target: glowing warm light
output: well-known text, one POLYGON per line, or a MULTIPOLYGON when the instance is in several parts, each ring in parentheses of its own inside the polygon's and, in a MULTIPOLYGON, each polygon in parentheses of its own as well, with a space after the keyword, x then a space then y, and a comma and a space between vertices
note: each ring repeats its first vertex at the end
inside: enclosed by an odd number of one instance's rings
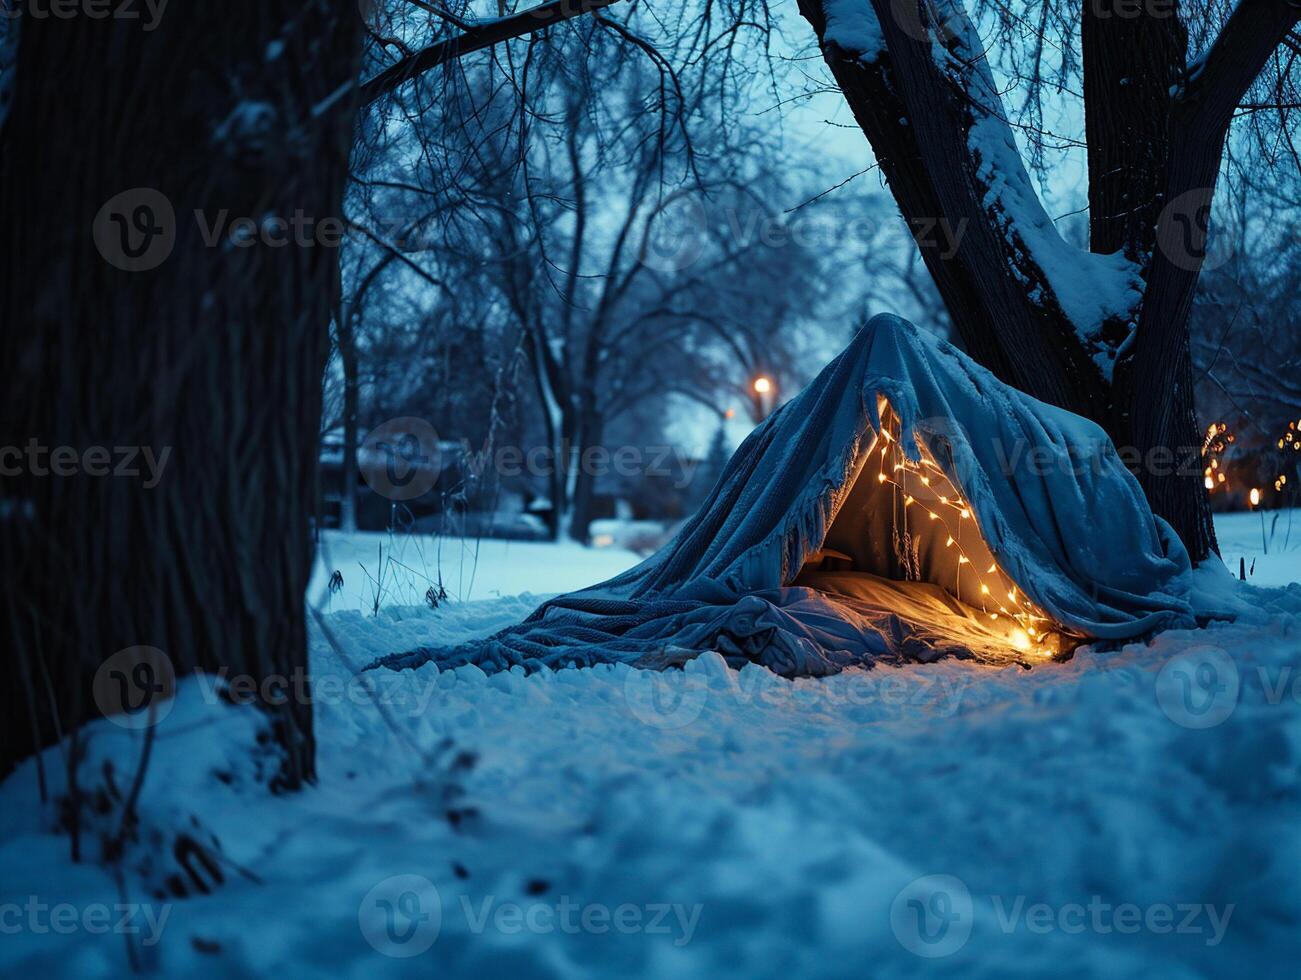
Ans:
MULTIPOLYGON (((1301 452, 1301 439, 1297 435, 1299 420, 1289 420, 1283 432, 1282 437, 1277 440, 1277 448, 1282 451, 1301 452)), ((1287 483, 1287 474, 1280 473, 1275 477, 1273 485, 1276 493, 1282 493, 1287 483)), ((1290 468, 1288 463, 1280 461, 1283 468, 1290 468)))
POLYGON ((1249 498, 1251 506, 1258 506, 1261 499, 1261 494, 1259 488, 1252 488, 1250 491, 1249 498))
POLYGON ((1205 462, 1204 473, 1204 485, 1208 492, 1214 492, 1222 486, 1227 490, 1228 486, 1221 457, 1228 449, 1229 445, 1235 442, 1235 435, 1228 431, 1227 423, 1217 422, 1208 426, 1201 452, 1205 462))
POLYGON ((945 496, 940 491, 952 492, 956 489, 943 469, 921 448, 920 461, 910 459, 902 446, 897 417, 883 411, 881 418, 878 483, 890 485, 894 496, 897 522, 895 548, 909 580, 919 575, 916 565, 925 535, 921 529, 936 521, 935 531, 945 534, 944 545, 955 552, 957 575, 950 592, 960 601, 974 605, 992 621, 1011 620, 997 630, 1010 650, 1035 652, 1050 657, 1056 648, 1053 621, 1020 593, 1015 583, 998 567, 997 556, 990 553, 983 539, 980 543, 984 553, 972 551, 971 528, 975 524, 976 537, 982 537, 974 511, 961 495, 945 496), (926 512, 927 522, 908 521, 909 507, 916 502, 926 512), (1008 605, 991 602, 993 594, 1007 593, 1008 605), (983 559, 978 567, 974 564, 973 555, 983 559))
POLYGON ((753 385, 754 391, 759 394, 768 394, 772 389, 772 383, 770 379, 765 376, 760 376, 754 380, 753 385))

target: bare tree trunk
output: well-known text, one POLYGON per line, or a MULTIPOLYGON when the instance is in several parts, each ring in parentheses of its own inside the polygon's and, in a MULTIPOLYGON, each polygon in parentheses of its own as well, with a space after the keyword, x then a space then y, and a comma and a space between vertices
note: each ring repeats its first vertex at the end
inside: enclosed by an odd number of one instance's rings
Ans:
MULTIPOLYGON (((861 0, 869 17, 876 6, 886 47, 872 59, 825 37, 827 26, 822 0, 801 0, 800 9, 822 40, 825 58, 865 134, 959 333, 970 354, 1008 382, 1044 400, 1092 416, 1101 415, 1100 374, 1083 349, 1043 272, 1013 230, 1001 225, 985 199, 986 178, 968 140, 973 126, 996 115, 992 107, 960 96, 959 84, 992 89, 982 78, 988 70, 979 52, 962 52, 972 58, 967 78, 956 79, 943 74, 935 63, 930 38, 920 30, 927 15, 919 10, 916 24, 895 16, 891 0, 861 0)), ((997 92, 981 91, 982 100, 993 102, 997 92)))
POLYGON ((96 670, 115 652, 142 644, 159 648, 178 675, 200 670, 248 676, 259 685, 286 756, 282 784, 293 786, 314 774, 310 703, 292 688, 284 705, 266 681, 306 676, 305 593, 314 553, 309 521, 316 493, 322 374, 338 263, 336 244, 352 129, 360 36, 357 6, 344 0, 195 0, 168 9, 153 31, 119 18, 23 19, 12 110, 0 135, 0 215, 7 244, 0 293, 5 312, 1 359, 13 372, 3 391, 2 444, 59 452, 66 475, 42 463, 5 471, 0 509, 0 560, 10 576, 3 598, 5 675, 27 683, 5 685, 0 770, 94 715, 117 708, 92 694, 96 670), (130 453, 127 467, 101 475, 105 450, 114 464, 130 453), (86 83, 68 84, 70 66, 86 83))
MULTIPOLYGON (((1195 292, 1205 256, 1210 213, 1225 143, 1234 111, 1268 59, 1301 17, 1301 5, 1281 0, 1241 0, 1197 68, 1182 79, 1181 96, 1170 109, 1168 163, 1143 302, 1131 349, 1116 364, 1118 428, 1140 447, 1197 445, 1202 435, 1195 419, 1192 365, 1188 326, 1195 292)), ((1165 478, 1152 467, 1145 467, 1139 478, 1155 511, 1168 519, 1186 543, 1204 541, 1215 547, 1213 523, 1199 467, 1184 467, 1165 478)))
POLYGON ((588 408, 578 426, 579 437, 575 443, 576 458, 572 463, 577 467, 573 483, 574 489, 570 512, 569 535, 576 542, 586 545, 589 539, 591 522, 594 518, 594 509, 596 493, 596 473, 589 457, 589 449, 601 446, 603 436, 600 414, 593 408, 588 408))
POLYGON ((340 498, 341 502, 340 529, 346 532, 357 531, 358 444, 359 440, 359 384, 357 354, 353 327, 339 330, 339 347, 344 376, 343 434, 340 498))
POLYGON ((544 364, 544 353, 538 349, 539 344, 536 335, 530 333, 528 345, 529 361, 537 392, 545 443, 551 454, 547 476, 550 510, 547 520, 548 540, 558 541, 561 535, 561 525, 567 511, 565 474, 562 463, 563 439, 556 418, 559 411, 544 364))
POLYGON ((1175 9, 1143 8, 1119 16, 1103 4, 1086 4, 1081 12, 1090 185, 1091 251, 1072 257, 1053 229, 1016 154, 1015 143, 974 26, 959 0, 858 0, 847 22, 842 4, 830 26, 824 0, 800 0, 800 10, 818 35, 824 56, 866 136, 968 351, 1012 386, 1099 422, 1119 446, 1136 451, 1138 475, 1154 511, 1170 522, 1197 561, 1217 549, 1212 521, 1195 454, 1201 435, 1194 412, 1188 323, 1205 243, 1207 217, 1232 112, 1274 49, 1301 15, 1299 6, 1279 0, 1242 0, 1197 71, 1186 65, 1187 36, 1175 9), (1133 301, 1092 323, 1083 322, 1054 287, 1052 269, 1070 261, 1085 275, 1099 256, 1122 252, 1137 272, 1133 301))

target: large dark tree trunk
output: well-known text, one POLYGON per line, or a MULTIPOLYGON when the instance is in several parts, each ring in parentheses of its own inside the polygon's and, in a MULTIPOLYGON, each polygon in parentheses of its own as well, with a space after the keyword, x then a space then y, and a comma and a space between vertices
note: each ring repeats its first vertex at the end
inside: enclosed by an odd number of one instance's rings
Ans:
MULTIPOLYGON (((179 675, 201 670, 269 679, 306 676, 304 597, 313 556, 309 522, 316 489, 322 377, 337 265, 336 241, 351 138, 360 38, 358 7, 348 0, 193 0, 170 6, 152 31, 135 19, 24 19, 10 115, 0 136, 0 233, 7 241, 0 291, 4 312, 3 446, 67 447, 80 462, 65 476, 28 464, 5 470, 0 515, 0 564, 8 575, 3 597, 5 684, 0 770, 86 719, 116 707, 92 695, 92 679, 107 657, 138 644, 159 648, 179 675), (158 477, 92 474, 92 447, 140 447, 167 461, 158 477)), ((285 785, 313 776, 312 712, 305 698, 291 696, 284 705, 266 704, 286 754, 285 785)))
MULTIPOLYGON (((965 346, 971 354, 1016 388, 1096 420, 1128 454, 1155 512, 1169 521, 1198 561, 1217 548, 1197 455, 1201 434, 1194 412, 1188 322, 1205 241, 1207 217, 1232 110, 1301 11, 1286 0, 1243 0, 1196 73, 1186 66, 1187 35, 1173 7, 1110 9, 1106 0, 1081 6, 1089 173, 1090 247, 1095 256, 1121 252, 1137 271, 1132 301, 1095 322, 1080 322, 1051 275, 1071 260, 1069 248, 1057 238, 1016 155, 1011 130, 976 31, 959 0, 858 0, 860 18, 829 25, 824 0, 800 0, 799 8, 818 36, 827 62, 865 134, 965 346)), ((1103 288, 1108 271, 1081 253, 1078 272, 1093 267, 1103 288)))

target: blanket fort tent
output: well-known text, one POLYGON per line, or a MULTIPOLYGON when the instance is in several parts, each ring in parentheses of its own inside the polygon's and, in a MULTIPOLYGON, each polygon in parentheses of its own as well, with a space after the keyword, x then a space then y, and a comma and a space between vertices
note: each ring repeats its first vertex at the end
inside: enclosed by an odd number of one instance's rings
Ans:
POLYGON ((735 667, 753 661, 786 676, 822 675, 880 660, 931 660, 947 655, 1032 665, 1090 639, 1123 640, 1194 622, 1189 603, 1189 557, 1172 529, 1152 513, 1138 484, 1098 425, 1010 388, 956 349, 894 316, 877 316, 809 386, 756 429, 737 450, 705 503, 670 543, 630 571, 599 585, 550 600, 523 622, 488 639, 450 649, 425 648, 382 660, 395 669, 434 660, 444 667, 473 663, 485 669, 583 666, 612 661, 662 669, 716 649, 735 667))

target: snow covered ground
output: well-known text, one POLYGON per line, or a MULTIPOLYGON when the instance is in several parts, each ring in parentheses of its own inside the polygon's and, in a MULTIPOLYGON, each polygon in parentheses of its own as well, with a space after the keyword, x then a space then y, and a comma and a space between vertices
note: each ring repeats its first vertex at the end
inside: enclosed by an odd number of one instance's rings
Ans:
MULTIPOLYGON (((320 782, 302 794, 268 794, 255 713, 220 702, 198 678, 186 681, 158 733, 140 800, 141 832, 120 883, 92 861, 71 865, 53 814, 37 808, 34 766, 26 766, 0 790, 0 974, 120 976, 132 955, 140 968, 230 976, 651 977, 1144 977, 1294 976, 1301 941, 1301 586, 1271 591, 1218 583, 1226 595, 1240 590, 1254 608, 1235 624, 1163 634, 1150 644, 1079 652, 1071 662, 1026 671, 944 663, 789 682, 753 666, 737 673, 709 654, 682 671, 659 674, 616 668, 487 677, 475 668, 355 675, 355 668, 382 653, 485 634, 527 614, 537 596, 600 579, 636 561, 631 553, 484 542, 473 575, 458 544, 456 578, 427 542, 333 535, 312 592, 332 609, 312 630, 320 782), (405 568, 375 604, 374 569, 379 543, 405 568), (448 593, 482 599, 427 608, 422 597, 441 567, 448 593), (208 882, 212 893, 169 898, 168 875, 208 882), (196 865, 186 838, 220 849, 217 870, 196 865), (345 588, 331 597, 325 585, 337 568, 345 588)), ((1227 562, 1257 559, 1251 582, 1278 586, 1301 579, 1301 532, 1284 552, 1279 534, 1264 555, 1257 515, 1230 515, 1218 524, 1227 562)), ((105 774, 103 759, 133 759, 142 736, 101 721, 83 769, 88 788, 129 783, 131 773, 105 774)), ((82 822, 87 854, 118 829, 109 789, 82 822)))
POLYGON ((1268 511, 1257 513, 1238 513, 1218 515, 1215 523, 1222 557, 1233 574, 1238 575, 1241 560, 1245 560, 1249 582, 1256 585, 1281 586, 1301 579, 1301 509, 1285 511, 1268 511))
POLYGON ((634 553, 618 548, 586 548, 570 541, 558 544, 515 541, 441 538, 420 534, 343 533, 325 532, 308 595, 311 603, 330 612, 353 610, 371 612, 377 606, 417 606, 425 604, 427 589, 441 585, 451 599, 461 602, 533 592, 552 594, 571 591, 613 576, 641 560, 634 553), (328 582, 336 570, 344 580, 341 590, 331 595, 328 582))

